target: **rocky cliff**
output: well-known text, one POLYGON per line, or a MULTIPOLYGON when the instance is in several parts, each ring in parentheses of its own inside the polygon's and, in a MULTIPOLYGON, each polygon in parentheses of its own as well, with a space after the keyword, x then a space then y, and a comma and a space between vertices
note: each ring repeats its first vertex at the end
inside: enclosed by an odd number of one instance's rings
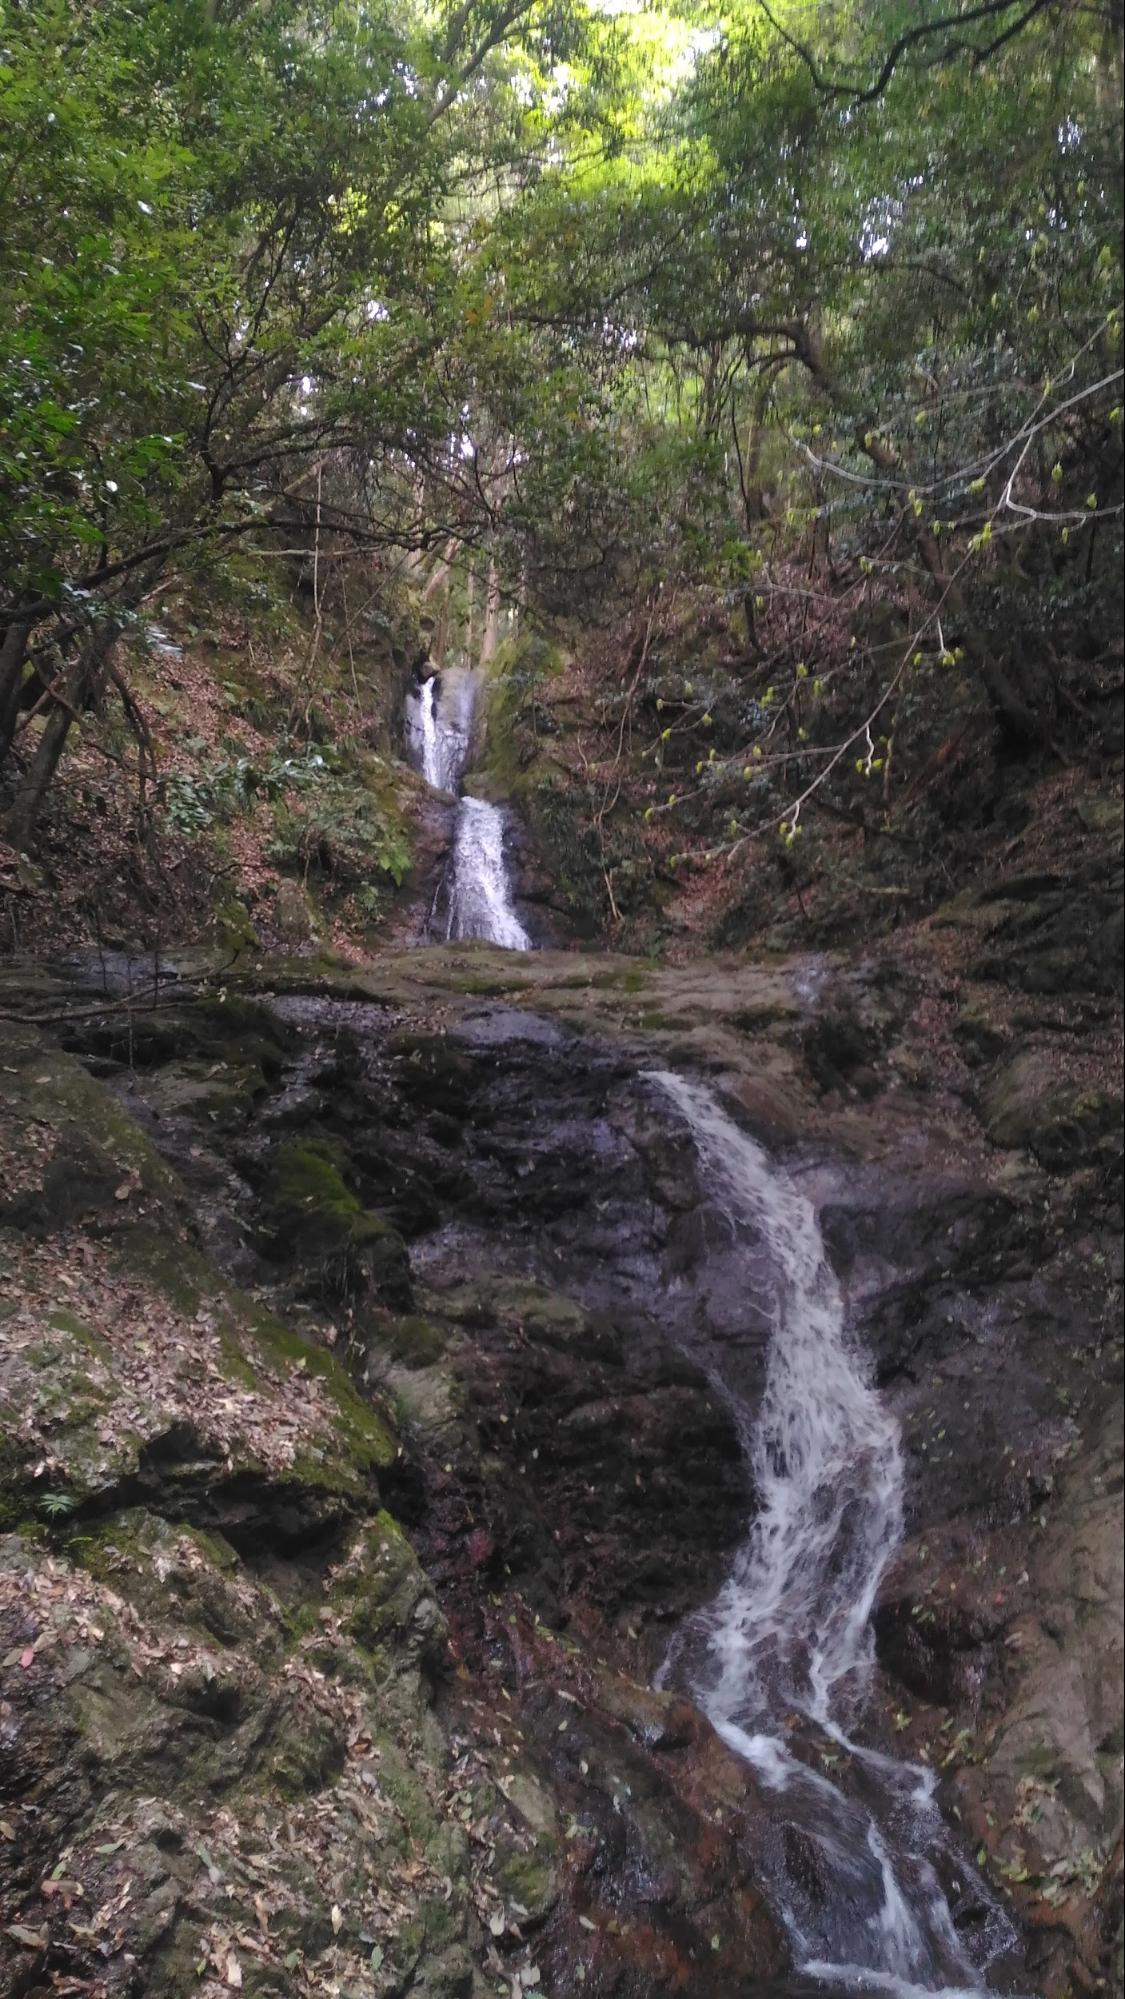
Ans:
MULTIPOLYGON (((697 962, 679 969, 604 956, 431 951, 333 971, 289 961, 103 963, 57 973, 13 963, 4 981, 4 1241, 3 1686, 4 1991, 343 1993, 713 1995, 798 1985, 762 1873, 769 1819, 759 1787, 691 1705, 650 1685, 673 1628, 714 1589, 755 1505, 729 1410, 711 1384, 707 1340, 741 1324, 691 1158, 642 1081, 654 1065, 705 1075, 749 1127, 812 1188, 853 1320, 903 1426, 908 1466, 908 1535, 877 1607, 879 1669, 867 1737, 934 1766, 957 1838, 1016 1911, 1026 1939, 1021 1980, 1049 1994, 1120 1978, 1121 1753, 1120 1100, 1113 999, 1080 963, 1050 881, 1013 881, 948 905, 925 927, 859 954, 697 962), (1057 999, 1060 949, 1080 998, 1057 999)), ((763 1342, 742 1336, 736 1363, 752 1395, 763 1342)), ((797 1752, 828 1769, 840 1752, 812 1731, 797 1752)), ((981 1915, 970 1892, 958 1907, 966 1935, 981 1915)))

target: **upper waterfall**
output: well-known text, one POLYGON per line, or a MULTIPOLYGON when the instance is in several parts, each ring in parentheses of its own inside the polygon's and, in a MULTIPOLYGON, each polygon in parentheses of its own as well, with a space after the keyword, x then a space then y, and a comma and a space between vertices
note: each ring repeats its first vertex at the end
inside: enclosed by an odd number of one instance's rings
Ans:
MULTIPOLYGON (((516 912, 505 846, 506 824, 503 809, 482 799, 459 797, 452 847, 432 922, 437 934, 448 940, 477 939, 511 950, 532 949, 532 940, 516 912)), ((478 679, 469 669, 457 668, 433 675, 416 689, 408 708, 408 729, 416 764, 427 781, 438 790, 458 792, 471 754, 478 679)))

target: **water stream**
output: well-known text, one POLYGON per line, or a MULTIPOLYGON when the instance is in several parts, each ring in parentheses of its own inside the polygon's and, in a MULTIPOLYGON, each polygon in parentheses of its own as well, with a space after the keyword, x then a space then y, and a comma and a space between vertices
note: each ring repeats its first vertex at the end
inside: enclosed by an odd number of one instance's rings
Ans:
MULTIPOLYGON (((506 850, 506 820, 503 810, 493 803, 461 794, 458 799, 450 857, 430 922, 433 933, 446 940, 478 939, 511 950, 532 949, 532 941, 516 911, 506 850)), ((417 767, 432 786, 443 791, 459 793, 470 754, 477 682, 470 671, 457 669, 428 679, 411 695, 408 722, 417 767)))
POLYGON ((662 1669, 660 1683, 687 1692, 768 1792, 778 1793, 784 1833, 763 1861, 805 1973, 856 1990, 896 1994, 980 1992, 986 1967, 1015 1942, 1009 1922, 951 1842, 936 1805, 934 1771, 863 1747, 851 1738, 873 1664, 872 1613, 882 1578, 900 1543, 903 1520, 903 1470, 898 1425, 870 1383, 864 1358, 849 1338, 843 1302, 811 1204, 700 1083, 662 1072, 651 1078, 688 1126, 706 1188, 734 1241, 753 1245, 753 1279, 766 1267, 770 1326, 764 1394, 754 1413, 739 1404, 716 1366, 715 1385, 734 1401, 759 1510, 720 1594, 679 1631, 662 1669))
MULTIPOLYGON (((660 1672, 659 1684, 688 1694, 778 1807, 758 1860, 765 1885, 790 1934, 801 1972, 829 1985, 905 1999, 982 1993, 985 1973, 1016 1941, 1008 1919, 955 1846, 937 1808, 935 1773, 854 1741, 874 1662, 872 1619, 880 1585, 902 1539, 904 1475, 898 1424, 871 1384, 864 1356, 849 1335, 842 1294, 826 1255, 814 1207, 700 1083, 663 1071, 648 1078, 690 1134, 708 1201, 721 1217, 728 1241, 709 1261, 733 1267, 747 1317, 767 1329, 764 1391, 750 1404, 731 1380, 718 1348, 710 1356, 712 1380, 735 1414, 758 1506, 745 1542, 720 1593, 679 1630, 660 1672)), ((500 807, 460 794, 446 871, 430 932, 448 939, 478 938, 517 951, 532 945, 514 906, 500 807)), ((469 759, 476 683, 470 672, 455 670, 416 689, 409 716, 416 763, 430 784, 457 794, 469 759)))

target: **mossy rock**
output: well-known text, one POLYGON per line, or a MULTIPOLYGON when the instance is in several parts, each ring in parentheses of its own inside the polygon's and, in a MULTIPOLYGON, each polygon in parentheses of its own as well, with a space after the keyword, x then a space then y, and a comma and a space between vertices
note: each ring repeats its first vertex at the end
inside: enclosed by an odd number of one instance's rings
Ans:
POLYGON ((260 948, 261 940, 245 903, 238 895, 230 895, 222 900, 213 910, 210 922, 210 932, 219 948, 236 961, 255 952, 260 948))
POLYGON ((297 1693, 281 1701, 274 1715, 262 1766, 262 1776, 283 1798, 294 1799, 319 1793, 338 1778, 344 1767, 347 1751, 347 1731, 339 1714, 329 1714, 297 1693))
POLYGON ((358 1533, 343 1562, 332 1574, 328 1601, 341 1612, 345 1631, 377 1664, 397 1668, 438 1665, 445 1656, 446 1626, 429 1583, 405 1534, 385 1510, 358 1533))
POLYGON ((417 1315, 385 1315, 370 1327, 367 1344, 370 1357, 378 1353, 386 1355, 392 1362, 411 1371, 432 1367, 442 1358, 448 1343, 447 1332, 433 1320, 417 1315))
POLYGON ((204 991, 182 1000, 164 996, 157 1005, 146 1005, 142 998, 130 1013, 115 1009, 64 1025, 59 1036, 66 1048, 83 1054, 102 1056, 144 1069, 172 1062, 227 1062, 235 1066, 258 1067, 267 1078, 280 1073, 286 1051, 293 1045, 293 1033, 274 1011, 261 1002, 240 994, 204 991))
POLYGON ((512 1845, 498 1844, 492 1870, 496 1882, 507 1902, 515 1906, 523 1923, 533 1926, 545 1920, 559 1899, 560 1887, 558 1871, 554 1863, 555 1843, 548 1836, 541 1836, 530 1851, 512 1845))
POLYGON ((319 937, 319 925, 311 897, 297 882, 285 880, 278 883, 272 911, 272 924, 285 944, 299 946, 314 942, 319 937))
POLYGON ((2 1024, 0 1028, 0 1143, 20 1165, 36 1169, 14 1175, 7 1191, 0 1189, 0 1224, 41 1237, 69 1228, 94 1209, 114 1209, 117 1190, 127 1182, 131 1189, 130 1212, 149 1203, 186 1212, 181 1186, 138 1127, 105 1088, 92 1079, 72 1057, 46 1044, 35 1030, 2 1024))
POLYGON ((953 1025, 953 1034, 963 1058, 969 1066, 976 1066, 994 1059, 1003 1053, 1009 1042, 1009 1036, 1006 1030, 994 1021, 981 1008, 965 1007, 958 1015, 953 1025))
POLYGON ((994 1144, 1008 1148, 1027 1148, 1050 1171, 1064 1171, 1077 1166, 1119 1167, 1122 1150, 1122 1099, 1101 1087, 1076 1082, 1054 1073, 1050 1050, 1025 1049, 1008 1061, 990 1080, 984 1096, 983 1115, 986 1131, 994 1144))
POLYGON ((231 1647, 251 1643, 257 1656, 264 1650, 259 1606, 248 1604, 245 1591, 239 1588, 239 1558, 230 1543, 219 1533, 181 1522, 172 1523, 143 1509, 135 1508, 113 1515, 108 1521, 83 1524, 66 1536, 66 1552, 72 1563, 109 1587, 126 1593, 136 1608, 154 1622, 174 1620, 177 1626, 231 1647))
POLYGON ((364 1208, 345 1182, 346 1154, 330 1142, 316 1140, 283 1144, 273 1153, 265 1201, 267 1228, 274 1253, 287 1259, 298 1258, 307 1271, 318 1273, 321 1288, 331 1296, 351 1298, 371 1292, 392 1306, 409 1306, 413 1295, 408 1254, 399 1232, 382 1217, 364 1208))
POLYGON ((236 1293, 246 1310, 245 1337, 237 1350, 244 1359, 257 1344, 269 1359, 287 1371, 296 1368, 318 1375, 326 1386, 334 1406, 329 1450, 312 1464, 299 1458, 294 1468, 296 1478, 307 1470, 319 1487, 335 1482, 341 1494, 360 1490, 371 1472, 388 1471, 399 1459, 399 1444, 380 1413, 359 1395, 340 1359, 325 1347, 313 1343, 287 1327, 272 1314, 236 1293))

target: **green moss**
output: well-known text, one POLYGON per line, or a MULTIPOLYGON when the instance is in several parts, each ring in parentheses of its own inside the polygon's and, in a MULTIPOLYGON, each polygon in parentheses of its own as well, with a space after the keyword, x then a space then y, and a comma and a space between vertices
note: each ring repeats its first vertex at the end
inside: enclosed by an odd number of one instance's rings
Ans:
POLYGON ((7 1199, 0 1191, 0 1216, 10 1225, 40 1236, 69 1226, 92 1208, 105 1207, 115 1214, 114 1193, 126 1178, 134 1179, 138 1196, 158 1200, 171 1210, 181 1199, 180 1185, 141 1131, 103 1086, 94 1081, 72 1057, 46 1046, 35 1031, 6 1027, 2 1035, 3 1052, 0 1079, 0 1115, 13 1135, 29 1123, 55 1132, 54 1150, 43 1166, 41 1186, 23 1189, 7 1199))
POLYGON ((215 1288, 215 1274, 203 1257, 188 1244, 166 1233, 158 1233, 143 1223, 126 1228, 115 1244, 115 1260, 127 1271, 145 1278, 185 1315, 195 1315, 215 1288))
POLYGON ((285 1721, 299 1725, 280 1726, 266 1756, 263 1771, 266 1780, 284 1799, 295 1799, 320 1792, 340 1775, 346 1757, 346 1739, 340 1720, 327 1715, 310 1703, 301 1703, 298 1715, 284 1716, 285 1721))
POLYGON ((448 976, 442 983, 451 991, 469 996, 500 997, 509 992, 520 990, 529 982, 516 977, 505 978, 494 975, 461 974, 448 976))
MULTIPOLYGON (((360 1397, 341 1362, 328 1349, 311 1343, 285 1326, 271 1314, 247 1300, 246 1334, 268 1359, 287 1373, 297 1367, 320 1378, 325 1384, 337 1409, 332 1438, 355 1467, 386 1470, 396 1462, 399 1452, 397 1441, 378 1412, 360 1397)), ((320 1459, 313 1461, 318 1483, 324 1483, 325 1463, 320 1459)))
POLYGON ((408 1302, 410 1294, 409 1262, 401 1236, 387 1220, 363 1207, 345 1181, 346 1156, 342 1149, 325 1141, 285 1143, 274 1155, 266 1201, 268 1224, 276 1251, 317 1266, 329 1290, 345 1296, 372 1289, 395 1304, 408 1302))
POLYGON ((597 973, 588 981, 593 987, 619 990, 630 993, 638 993, 644 990, 649 980, 649 972, 639 967, 628 967, 624 969, 597 973))
POLYGON ((514 1847, 498 1848, 493 1870, 494 1878, 507 1900, 518 1905, 525 1914, 524 1920, 534 1923, 544 1920, 559 1898, 559 1881, 553 1861, 554 1842, 542 1837, 531 1851, 524 1851, 514 1847))
POLYGON ((365 1652, 379 1662, 413 1664, 434 1650, 444 1639, 444 1626, 432 1597, 430 1586, 409 1541, 390 1514, 383 1511, 364 1527, 332 1581, 329 1597, 342 1613, 345 1630, 365 1652))
MULTIPOLYGON (((287 1376, 295 1367, 322 1378, 336 1407, 332 1437, 343 1458, 338 1480, 340 1491, 355 1492, 359 1475, 391 1466, 398 1456, 398 1444, 380 1415, 360 1397, 340 1360, 326 1348, 300 1336, 247 1294, 217 1282, 213 1269, 190 1247, 140 1228, 129 1232, 117 1246, 119 1262, 142 1275, 186 1315, 196 1315, 206 1304, 214 1311, 224 1368, 232 1381, 249 1388, 258 1387, 262 1360, 287 1376)), ((307 1471, 319 1488, 332 1484, 328 1458, 308 1461, 307 1471)))
POLYGON ((323 1141, 293 1143, 280 1147, 273 1160, 271 1201, 277 1223, 287 1233, 303 1241, 311 1240, 318 1251, 332 1253, 351 1250, 370 1242, 378 1242, 395 1233, 385 1221, 363 1209, 346 1184, 342 1173, 343 1151, 323 1141))
POLYGON ((91 1353, 100 1356, 108 1352, 105 1343, 83 1322, 67 1310, 55 1310, 48 1315, 48 1324, 54 1330, 65 1333, 91 1353))
POLYGON ((433 1321, 416 1315, 408 1315, 390 1319, 376 1329, 375 1337, 379 1346, 395 1361, 410 1370, 425 1368, 436 1363, 444 1353, 447 1342, 446 1332, 433 1321))

